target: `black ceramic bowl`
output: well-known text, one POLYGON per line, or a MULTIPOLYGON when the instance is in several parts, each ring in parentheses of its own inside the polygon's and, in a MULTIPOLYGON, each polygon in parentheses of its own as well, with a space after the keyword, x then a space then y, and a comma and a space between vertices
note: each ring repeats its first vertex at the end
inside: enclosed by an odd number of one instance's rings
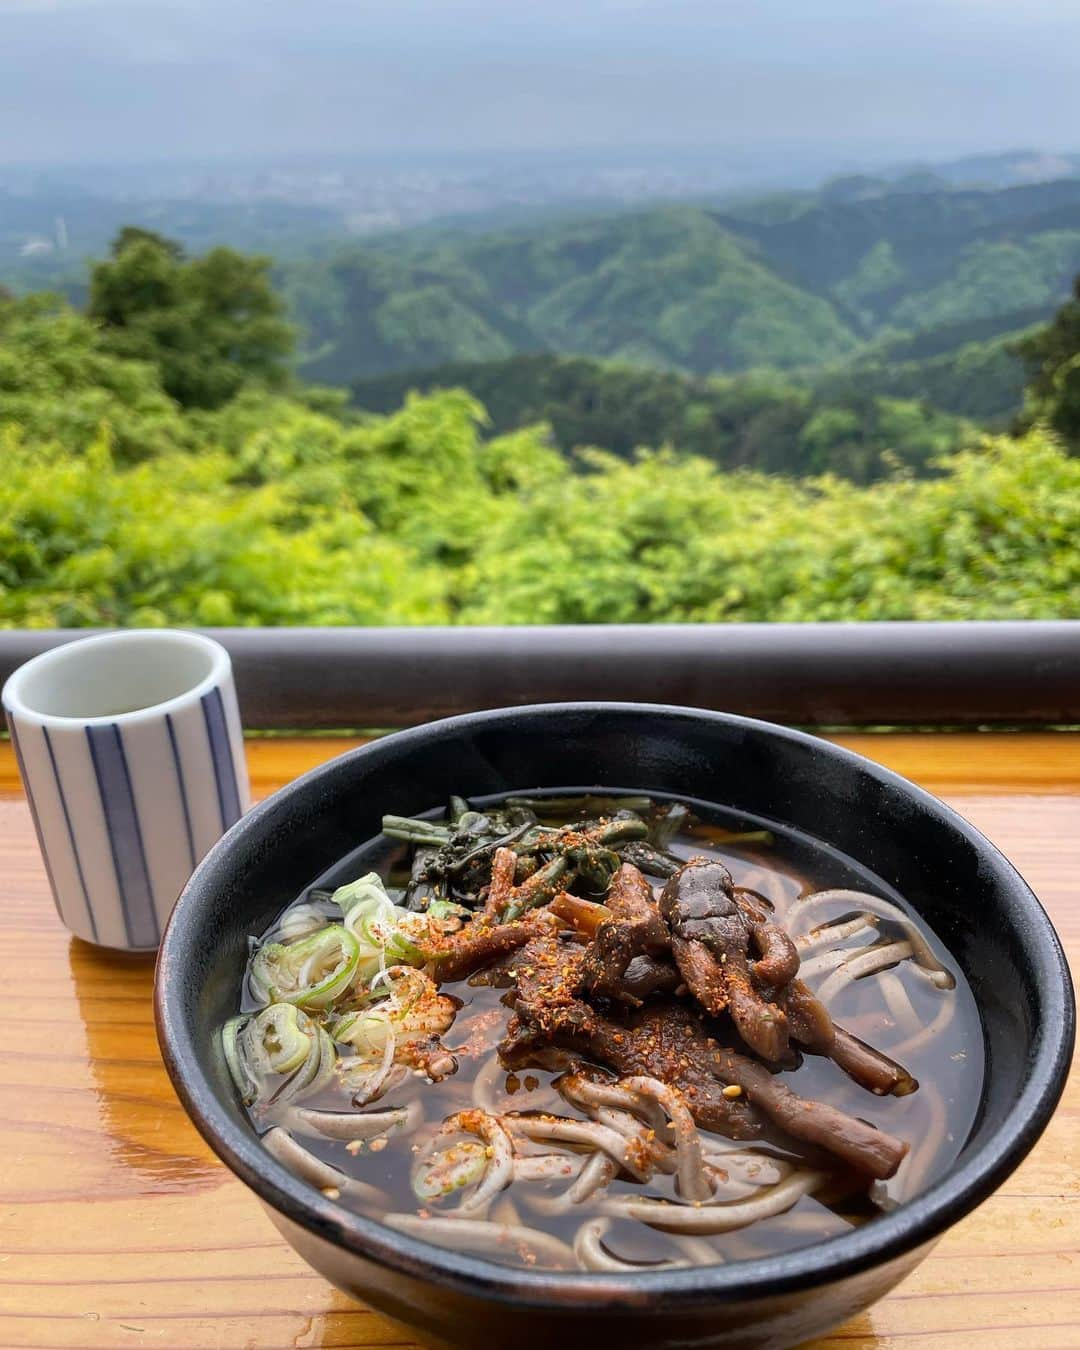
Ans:
POLYGON ((1065 960, 1050 922, 1024 881, 984 837, 937 800, 890 772, 852 753, 798 732, 733 716, 661 706, 574 703, 466 715, 403 732, 342 756, 275 794, 233 827, 199 867, 176 907, 160 950, 156 991, 157 1028, 166 1064, 183 1104, 214 1151, 262 1199, 287 1241, 336 1286, 410 1326, 428 1344, 570 1350, 574 1347, 785 1347, 833 1327, 883 1294, 923 1259, 937 1237, 999 1186, 1031 1148, 1046 1124, 1063 1088, 1074 1034, 1074 1004, 1065 960), (928 896, 922 912, 961 964, 978 1001, 988 1053, 984 1097, 974 1131, 950 1171, 921 1196, 849 1234, 779 1256, 711 1267, 629 1275, 568 1274, 507 1268, 407 1237, 344 1209, 292 1176, 261 1147, 235 1098, 216 1033, 235 1007, 249 943, 290 898, 335 861, 378 832, 383 811, 411 815, 439 806, 453 792, 476 796, 541 788, 589 786, 684 794, 795 826, 849 854, 909 897, 928 896))

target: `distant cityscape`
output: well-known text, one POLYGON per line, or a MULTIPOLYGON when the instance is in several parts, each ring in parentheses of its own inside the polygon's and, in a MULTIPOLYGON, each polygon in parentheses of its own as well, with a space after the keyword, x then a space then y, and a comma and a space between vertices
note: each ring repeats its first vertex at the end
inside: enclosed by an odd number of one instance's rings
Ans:
POLYGON ((167 232, 171 214, 183 219, 183 206, 259 208, 286 207, 306 214, 294 224, 309 233, 367 235, 444 221, 467 225, 471 216, 488 226, 551 211, 575 208, 600 211, 662 200, 730 201, 744 196, 815 188, 831 177, 869 175, 900 188, 984 187, 993 189, 1079 175, 1080 155, 1024 150, 970 157, 941 164, 878 165, 840 162, 807 150, 746 153, 705 149, 651 149, 620 154, 550 153, 441 156, 398 155, 300 161, 0 168, 0 258, 52 259, 100 245, 99 230, 87 227, 88 218, 104 215, 110 223, 132 213, 144 224, 147 211, 159 213, 167 232))

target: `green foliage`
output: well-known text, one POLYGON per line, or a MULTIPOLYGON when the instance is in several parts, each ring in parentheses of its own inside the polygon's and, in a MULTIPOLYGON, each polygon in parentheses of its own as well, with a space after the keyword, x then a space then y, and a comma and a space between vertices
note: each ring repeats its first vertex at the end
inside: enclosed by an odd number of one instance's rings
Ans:
POLYGON ((1049 325, 1030 334, 1016 345, 1016 351, 1028 371, 1030 381, 1024 419, 1027 425, 1040 421, 1047 423, 1074 447, 1080 447, 1080 275, 1074 283, 1073 298, 1064 305, 1049 325))
POLYGON ((2 445, 6 470, 0 492, 0 624, 37 627, 93 625, 367 623, 438 621, 447 617, 435 580, 414 567, 411 551, 375 529, 340 490, 328 505, 301 472, 257 487, 237 481, 232 457, 211 447, 123 467, 114 463, 106 432, 72 456, 59 447, 29 444, 8 428, 2 445))
POLYGON ((6 473, 0 483, 0 625, 492 623, 1065 616, 1080 613, 1080 460, 1068 458, 1044 432, 1018 442, 1002 439, 944 458, 934 479, 914 480, 902 475, 862 488, 835 477, 796 481, 747 471, 723 472, 704 458, 644 450, 630 460, 591 450, 571 460, 549 447, 543 427, 485 439, 483 410, 468 394, 450 392, 411 398, 394 414, 351 421, 294 400, 242 396, 220 411, 186 414, 188 448, 164 451, 135 463, 117 462, 107 429, 66 446, 9 423, 0 433, 6 473))
MULTIPOLYGON (((218 406, 182 406, 166 392, 173 353, 140 346, 144 360, 121 354, 115 343, 124 326, 91 321, 52 297, 0 301, 0 624, 9 626, 613 622, 1079 616, 1080 604, 1080 463, 1046 430, 974 443, 955 421, 915 401, 849 389, 841 400, 772 373, 708 380, 553 358, 518 360, 490 380, 495 425, 479 399, 462 388, 408 397, 384 414, 351 410, 332 390, 268 389, 261 372, 218 406), (549 406, 601 433, 618 431, 622 450, 559 451, 547 426, 503 422, 505 408, 541 413, 549 406), (738 464, 770 465, 780 446, 807 478, 778 477, 738 464), (632 426, 651 416, 657 445, 669 438, 674 448, 636 449, 632 426)), ((1027 352, 1038 364, 1031 406, 1072 427, 1080 294, 1027 352)), ((140 231, 122 240, 117 263, 143 257, 114 294, 137 315, 169 311, 179 270, 194 264, 140 231)))
POLYGON ((589 474, 503 512, 479 551, 472 594, 459 618, 473 622, 767 621, 1073 617, 1080 608, 1080 556, 1072 540, 1080 525, 1080 461, 1068 458, 1043 434, 1018 442, 1001 439, 949 458, 937 479, 921 482, 901 478, 862 489, 833 478, 800 484, 753 474, 722 475, 702 460, 652 453, 631 464, 605 456, 592 456, 589 474))
POLYGON ((357 406, 382 413, 398 407, 409 391, 465 387, 487 408, 495 432, 541 423, 550 425, 556 444, 566 452, 581 446, 600 446, 624 456, 642 445, 669 445, 710 459, 725 467, 749 466, 768 471, 802 475, 831 471, 861 481, 872 481, 897 462, 922 471, 932 458, 963 443, 972 430, 962 422, 918 401, 876 397, 854 380, 837 380, 835 390, 825 397, 774 373, 758 372, 735 377, 696 378, 580 358, 541 355, 515 357, 506 361, 455 365, 361 381, 352 386, 357 406))
POLYGON ((868 326, 873 324, 872 302, 886 297, 903 283, 904 272, 897 260, 893 245, 888 239, 880 239, 865 253, 852 273, 833 288, 836 296, 860 316, 861 321, 868 326))
POLYGON ((495 359, 507 355, 511 349, 508 340, 446 287, 429 285, 398 295, 391 294, 380 308, 378 322, 380 337, 405 360, 421 362, 437 359, 440 353, 453 349, 474 352, 481 359, 495 359))
POLYGON ((88 316, 102 327, 103 345, 116 355, 151 362, 159 368, 163 389, 183 406, 214 408, 228 401, 247 382, 254 378, 278 387, 286 380, 284 362, 294 347, 292 329, 282 320, 282 303, 269 285, 269 259, 243 255, 220 246, 195 259, 186 259, 179 244, 142 228, 126 227, 114 239, 111 258, 92 267, 88 316))
POLYGON ((595 260, 587 273, 552 290, 531 308, 531 318, 540 339, 551 348, 640 361, 651 356, 651 363, 699 372, 744 368, 766 362, 780 368, 820 361, 843 354, 854 346, 853 339, 829 304, 797 291, 754 260, 708 213, 688 208, 667 208, 589 229, 577 226, 576 247, 595 260))
POLYGON ((99 329, 56 297, 43 294, 19 299, 0 299, 0 424, 18 424, 26 435, 40 441, 53 441, 74 448, 90 442, 103 422, 109 424, 116 458, 122 461, 141 459, 184 443, 188 432, 175 404, 163 391, 156 365, 115 356, 102 341, 99 329))
POLYGON ((1041 305, 997 315, 986 316, 909 332, 889 333, 876 339, 854 358, 852 365, 861 365, 865 360, 890 365, 927 361, 936 357, 956 354, 965 348, 981 344, 991 344, 1000 339, 1011 341, 1023 332, 1045 321, 1048 312, 1045 306, 1041 305))

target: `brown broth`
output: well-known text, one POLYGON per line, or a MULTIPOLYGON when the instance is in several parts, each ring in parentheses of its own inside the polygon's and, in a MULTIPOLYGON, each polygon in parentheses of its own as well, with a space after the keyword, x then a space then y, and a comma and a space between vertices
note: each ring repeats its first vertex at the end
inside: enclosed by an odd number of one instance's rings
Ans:
MULTIPOLYGON (((907 1097, 876 1097, 856 1084, 828 1059, 807 1054, 798 1068, 781 1075, 802 1096, 820 1099, 910 1142, 911 1150, 892 1180, 876 1185, 872 1202, 866 1189, 803 1197, 788 1211, 732 1233, 693 1239, 693 1263, 701 1263, 707 1250, 723 1261, 778 1253, 843 1233, 923 1190, 953 1163, 974 1125, 982 1092, 985 1053, 975 1000, 958 966, 931 930, 919 920, 918 928, 957 984, 951 991, 937 990, 911 960, 902 961, 885 976, 871 976, 846 985, 828 1006, 837 1021, 865 1041, 904 1063, 921 1085, 907 1097), (935 1035, 921 1037, 898 1019, 896 1008, 909 1015, 902 999, 884 997, 883 979, 897 981, 922 1025, 941 1020, 947 999, 952 1013, 935 1035)), ((446 1116, 474 1104, 477 1077, 485 1071, 496 1084, 498 1109, 512 1111, 544 1110, 585 1119, 549 1086, 554 1075, 533 1069, 508 1076, 493 1064, 494 1048, 509 1014, 500 1001, 503 991, 462 982, 441 986, 463 1002, 454 1025, 442 1040, 459 1058, 458 1072, 437 1084, 414 1074, 368 1109, 379 1110, 415 1101, 423 1108, 423 1123, 413 1134, 393 1134, 374 1151, 366 1146, 353 1155, 339 1142, 303 1135, 302 1144, 330 1164, 381 1189, 378 1203, 357 1202, 355 1208, 373 1218, 392 1212, 415 1214, 422 1209, 410 1186, 410 1172, 418 1146, 446 1116)), ((912 914, 910 909, 886 884, 851 859, 794 831, 694 803, 700 823, 676 838, 671 850, 684 857, 707 855, 723 861, 739 885, 756 891, 770 902, 780 923, 797 898, 834 886, 869 891, 912 914), (732 840, 730 834, 765 829, 772 842, 732 840)), ((589 1200, 565 1215, 538 1214, 531 1200, 563 1192, 568 1182, 516 1181, 495 1200, 489 1218, 535 1227, 571 1243, 582 1222, 601 1211, 589 1200)), ((685 1240, 620 1217, 603 1238, 605 1248, 623 1260, 647 1265, 688 1256, 685 1240)), ((339 885, 371 869, 391 877, 407 850, 380 836, 332 869, 312 886, 339 885)), ((673 1178, 658 1174, 645 1184, 616 1178, 606 1194, 673 1197, 673 1178)), ((349 1110, 348 1094, 334 1084, 303 1103, 306 1108, 349 1110)), ((709 1134, 716 1145, 784 1158, 781 1143, 736 1144, 709 1134)), ((494 1259, 513 1265, 533 1265, 524 1253, 509 1246, 494 1259)), ((877 925, 881 936, 904 936, 884 919, 877 925)), ((449 1213, 458 1201, 452 1197, 445 1206, 427 1205, 428 1213, 449 1213)), ((261 1131, 273 1121, 253 1112, 253 1124, 261 1131)), ((244 1010, 258 1006, 245 989, 244 1010)), ((281 913, 308 899, 306 891, 281 913)), ((832 908, 828 920, 851 911, 832 908)), ((281 917, 262 938, 273 938, 281 917)), ((824 979, 807 979, 816 992, 824 979)))

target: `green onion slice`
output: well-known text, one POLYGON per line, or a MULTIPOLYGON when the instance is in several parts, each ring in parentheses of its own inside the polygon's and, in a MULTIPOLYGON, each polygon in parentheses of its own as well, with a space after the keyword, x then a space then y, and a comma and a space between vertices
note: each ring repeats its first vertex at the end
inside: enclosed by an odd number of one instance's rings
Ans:
POLYGON ((330 1079, 336 1060, 336 1051, 328 1034, 300 1009, 289 1003, 274 1003, 253 1016, 243 1016, 231 1019, 222 1030, 223 1051, 231 1074, 244 1103, 249 1106, 267 1097, 274 1101, 287 1100, 315 1091, 330 1079), (285 1080, 271 1093, 269 1079, 282 1076, 285 1080))
POLYGON ((352 932, 340 925, 328 925, 316 933, 288 944, 272 943, 260 948, 252 961, 250 978, 253 988, 270 1003, 286 1003, 313 1010, 326 1009, 349 989, 357 975, 360 959, 360 945, 352 932))
POLYGON ((385 966, 386 961, 422 964, 424 958, 419 948, 409 935, 408 926, 418 924, 418 917, 393 903, 386 891, 382 879, 374 871, 335 891, 332 898, 345 915, 345 926, 356 938, 360 946, 361 978, 369 979, 385 966))

